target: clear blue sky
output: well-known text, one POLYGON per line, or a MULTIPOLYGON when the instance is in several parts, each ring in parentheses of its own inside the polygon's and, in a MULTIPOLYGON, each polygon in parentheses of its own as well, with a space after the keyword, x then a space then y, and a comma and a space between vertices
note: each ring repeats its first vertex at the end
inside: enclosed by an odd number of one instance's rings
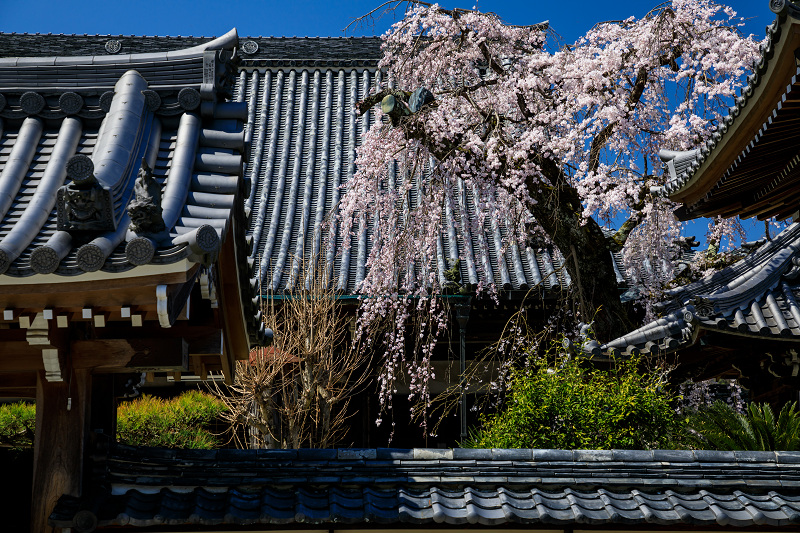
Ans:
MULTIPOLYGON (((190 0, 75 0, 0 0, 0 32, 15 32, 217 36, 236 26, 241 36, 338 36, 352 20, 381 4, 377 0, 320 1, 190 0)), ((641 16, 658 3, 639 0, 503 1, 442 1, 442 6, 470 8, 475 5, 482 11, 493 11, 511 24, 530 24, 549 19, 554 29, 570 43, 598 21, 622 19, 632 15, 641 16)), ((775 18, 768 6, 768 0, 730 0, 726 2, 748 19, 746 31, 762 37, 765 26, 775 18)), ((349 34, 368 35, 384 32, 393 19, 389 15, 374 25, 349 34)))
MULTIPOLYGON (((0 32, 105 34, 218 36, 236 26, 240 36, 341 36, 345 27, 352 21, 380 5, 378 0, 321 1, 191 0, 76 0, 0 0, 0 32)), ((441 4, 445 7, 471 8, 476 5, 480 10, 496 12, 507 23, 524 25, 549 20, 553 29, 567 42, 573 42, 597 22, 643 15, 657 4, 659 0, 592 0, 547 1, 537 0, 507 1, 444 0, 441 4)), ((765 35, 765 27, 775 19, 767 0, 728 0, 728 4, 747 20, 743 31, 760 39, 765 35)), ((396 18, 390 13, 369 25, 361 25, 348 31, 347 35, 370 35, 383 33, 396 18)), ((703 239, 707 222, 697 221, 686 231, 703 239)), ((748 232, 748 239, 756 239, 763 235, 763 224, 757 223, 748 232)))

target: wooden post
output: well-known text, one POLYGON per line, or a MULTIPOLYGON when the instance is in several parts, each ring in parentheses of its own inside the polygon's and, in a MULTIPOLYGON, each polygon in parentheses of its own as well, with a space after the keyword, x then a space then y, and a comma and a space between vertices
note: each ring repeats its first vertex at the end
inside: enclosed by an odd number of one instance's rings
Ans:
POLYGON ((64 382, 47 382, 44 371, 38 371, 36 397, 36 432, 35 436, 31 528, 31 533, 53 532, 47 521, 59 497, 65 494, 76 496, 81 496, 84 465, 84 449, 87 435, 88 411, 91 400, 91 373, 87 370, 72 370, 70 365, 64 369, 64 382))

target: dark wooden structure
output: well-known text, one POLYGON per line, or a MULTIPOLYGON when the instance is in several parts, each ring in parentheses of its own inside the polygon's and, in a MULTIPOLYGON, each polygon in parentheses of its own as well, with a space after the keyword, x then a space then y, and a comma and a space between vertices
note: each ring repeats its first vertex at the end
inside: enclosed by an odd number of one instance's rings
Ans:
POLYGON ((250 188, 242 174, 248 152, 245 136, 247 104, 232 98, 236 78, 238 37, 235 30, 220 38, 194 47, 158 53, 120 54, 120 42, 111 38, 96 56, 0 58, 0 357, 0 395, 36 399, 37 413, 31 531, 48 531, 47 518, 59 496, 83 494, 84 462, 94 435, 115 436, 115 400, 152 372, 169 372, 177 379, 186 371, 202 376, 220 370, 228 381, 234 378, 236 359, 247 359, 251 346, 268 340, 261 320, 258 283, 252 273, 244 200, 250 188))

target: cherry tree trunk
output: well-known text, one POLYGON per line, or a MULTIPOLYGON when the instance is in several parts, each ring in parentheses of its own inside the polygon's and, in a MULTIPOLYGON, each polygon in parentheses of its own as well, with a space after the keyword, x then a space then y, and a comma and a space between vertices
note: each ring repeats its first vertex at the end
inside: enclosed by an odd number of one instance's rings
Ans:
POLYGON ((617 278, 605 235, 596 220, 582 218, 582 207, 578 193, 574 188, 562 181, 547 199, 536 204, 532 211, 538 222, 564 256, 567 270, 572 278, 573 289, 580 305, 583 320, 587 322, 594 319, 594 332, 601 343, 615 339, 634 328, 621 302, 617 278))

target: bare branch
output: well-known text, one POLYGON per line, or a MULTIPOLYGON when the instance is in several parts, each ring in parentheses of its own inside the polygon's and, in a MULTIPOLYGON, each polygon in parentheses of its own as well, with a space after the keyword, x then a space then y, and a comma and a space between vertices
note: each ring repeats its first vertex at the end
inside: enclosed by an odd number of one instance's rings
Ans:
POLYGON ((350 398, 359 392, 369 376, 369 354, 353 346, 347 330, 348 320, 336 299, 335 288, 326 282, 324 261, 304 261, 297 279, 310 280, 304 292, 294 294, 278 303, 274 302, 264 308, 265 323, 276 333, 273 346, 252 350, 248 361, 238 362, 236 382, 232 386, 210 385, 211 392, 221 398, 230 409, 223 415, 237 435, 248 434, 243 444, 240 437, 237 442, 245 447, 293 448, 330 446, 339 443, 347 434, 349 413, 345 410, 350 398))

